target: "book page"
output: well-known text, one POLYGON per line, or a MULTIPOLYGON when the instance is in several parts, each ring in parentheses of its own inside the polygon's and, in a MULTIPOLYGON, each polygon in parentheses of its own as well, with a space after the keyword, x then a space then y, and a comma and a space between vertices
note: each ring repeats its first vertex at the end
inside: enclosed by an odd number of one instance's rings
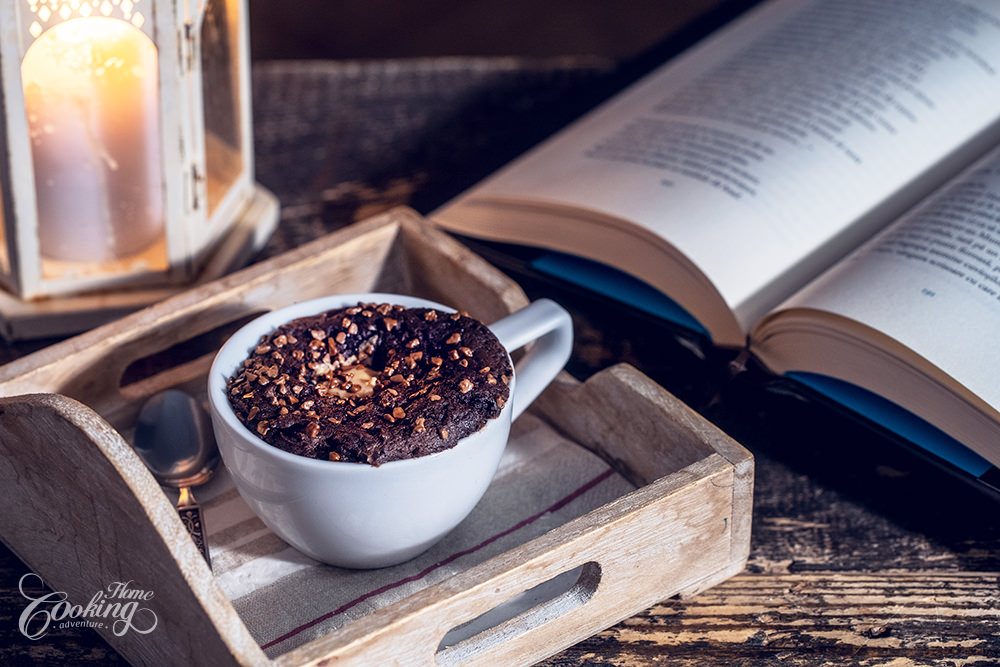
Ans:
POLYGON ((1000 135, 1000 4, 934 0, 841 0, 837 2, 777 0, 767 3, 668 64, 475 189, 466 200, 526 201, 568 204, 641 224, 681 250, 714 284, 745 329, 771 307, 919 198, 919 192, 944 181, 1000 135))
POLYGON ((996 343, 1000 328, 1000 149, 995 150, 965 174, 901 220, 893 224, 779 308, 809 308, 835 313, 873 328, 918 353, 995 409, 1000 411, 1000 363, 996 343))

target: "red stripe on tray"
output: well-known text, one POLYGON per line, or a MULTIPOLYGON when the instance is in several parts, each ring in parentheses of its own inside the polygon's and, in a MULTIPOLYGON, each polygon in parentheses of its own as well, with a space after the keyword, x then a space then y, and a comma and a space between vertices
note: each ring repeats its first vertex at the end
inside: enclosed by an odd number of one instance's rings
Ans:
POLYGON ((536 521, 546 514, 557 511, 613 475, 613 469, 609 468, 602 473, 558 501, 550 507, 524 519, 513 526, 487 539, 475 546, 453 554, 417 573, 368 592, 341 606, 289 631, 283 635, 261 646, 265 650, 285 641, 306 630, 328 619, 345 612, 363 601, 405 584, 420 580, 435 570, 448 564, 459 558, 473 553, 485 547, 491 543, 536 521))

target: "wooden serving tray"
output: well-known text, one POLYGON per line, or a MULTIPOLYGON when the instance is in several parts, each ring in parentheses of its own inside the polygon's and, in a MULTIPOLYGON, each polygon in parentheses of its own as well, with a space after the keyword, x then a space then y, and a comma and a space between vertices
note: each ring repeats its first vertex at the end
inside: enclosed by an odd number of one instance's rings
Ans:
POLYGON ((557 431, 603 458, 639 488, 533 539, 353 621, 271 660, 263 653, 188 536, 172 505, 126 441, 141 403, 152 393, 175 386, 201 396, 211 359, 227 333, 253 315, 292 302, 336 292, 388 291, 415 294, 463 309, 483 321, 493 321, 526 304, 525 295, 513 282, 408 209, 400 208, 0 367, 0 478, 8 505, 0 515, 0 538, 52 588, 81 604, 114 581, 130 581, 155 593, 159 621, 153 632, 114 634, 108 625, 99 632, 133 664, 304 665, 336 660, 346 664, 527 664, 552 654, 669 596, 694 594, 742 570, 748 557, 754 461, 746 450, 636 370, 623 364, 602 372, 582 384, 564 374, 532 405, 531 412, 557 431), (486 612, 559 580, 574 579, 553 596, 494 623, 486 612), (478 628, 466 638, 442 648, 445 634, 462 625, 478 628))

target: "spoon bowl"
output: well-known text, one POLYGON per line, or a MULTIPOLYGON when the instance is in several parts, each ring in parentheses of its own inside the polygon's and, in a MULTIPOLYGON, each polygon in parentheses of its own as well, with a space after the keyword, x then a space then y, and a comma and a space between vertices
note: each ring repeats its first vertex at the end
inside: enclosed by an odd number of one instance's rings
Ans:
POLYGON ((208 482, 214 474, 220 459, 209 415, 192 396, 177 390, 166 390, 149 398, 140 410, 134 438, 133 449, 161 485, 180 490, 180 497, 177 507, 179 513, 194 541, 210 565, 210 559, 204 536, 204 525, 199 507, 190 488, 208 482))

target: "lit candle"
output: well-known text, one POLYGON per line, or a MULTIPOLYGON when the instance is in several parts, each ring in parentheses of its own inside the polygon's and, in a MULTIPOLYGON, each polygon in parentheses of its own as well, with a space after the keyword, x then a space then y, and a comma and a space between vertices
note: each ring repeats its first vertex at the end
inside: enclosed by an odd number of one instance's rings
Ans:
POLYGON ((92 17, 70 19, 43 32, 27 49, 21 68, 32 150, 37 199, 39 242, 43 257, 86 262, 121 259, 143 250, 161 238, 164 222, 158 106, 157 57, 155 45, 142 31, 116 18, 92 17))

